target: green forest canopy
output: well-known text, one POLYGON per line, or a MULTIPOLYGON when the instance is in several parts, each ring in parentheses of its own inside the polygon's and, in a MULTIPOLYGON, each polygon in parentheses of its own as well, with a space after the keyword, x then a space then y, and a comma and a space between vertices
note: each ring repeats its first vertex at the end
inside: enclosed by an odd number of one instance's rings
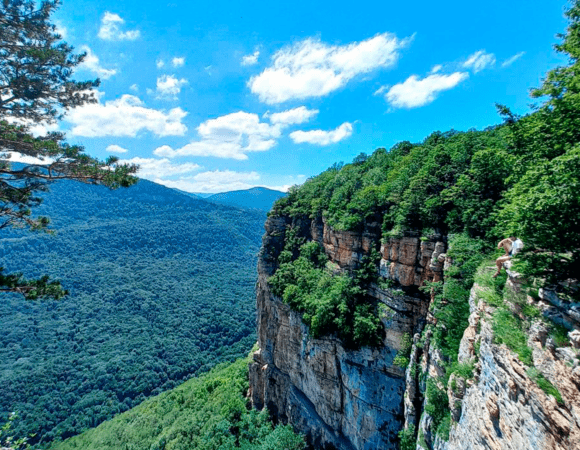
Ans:
POLYGON ((207 371, 217 363, 232 360, 246 354, 255 341, 255 299, 256 259, 263 229, 264 213, 241 210, 194 199, 162 186, 143 180, 131 188, 114 191, 101 187, 66 181, 53 184, 38 212, 52 217, 56 235, 6 229, 0 248, 0 264, 10 270, 26 269, 25 276, 34 277, 45 274, 60 278, 71 295, 61 300, 29 301, 16 294, 5 295, 0 305, 0 318, 3 328, 0 338, 0 413, 3 418, 11 411, 18 411, 19 419, 13 423, 15 436, 26 436, 36 433, 32 443, 72 436, 138 404, 146 398, 176 386, 194 375, 207 371))

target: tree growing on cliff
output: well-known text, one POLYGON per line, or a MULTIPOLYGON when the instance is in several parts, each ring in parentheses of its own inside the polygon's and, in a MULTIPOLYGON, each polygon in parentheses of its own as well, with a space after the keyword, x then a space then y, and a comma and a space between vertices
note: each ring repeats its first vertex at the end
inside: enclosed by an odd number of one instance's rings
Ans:
MULTIPOLYGON (((99 80, 79 82, 72 80, 73 70, 84 60, 85 54, 75 54, 73 48, 61 40, 55 25, 50 22, 50 16, 59 6, 61 0, 46 0, 38 6, 34 0, 1 0, 0 5, 0 229, 11 227, 20 227, 32 230, 46 230, 50 220, 45 217, 33 217, 31 209, 43 202, 38 193, 47 191, 50 183, 62 179, 69 179, 92 184, 102 184, 111 188, 128 187, 138 180, 133 176, 138 166, 117 164, 117 159, 113 157, 103 161, 90 157, 81 146, 67 144, 62 133, 50 133, 40 137, 32 136, 29 126, 55 123, 68 109, 96 102, 93 89, 99 85, 99 80), (15 166, 9 162, 15 153, 34 159, 37 163, 15 166)), ((27 280, 19 274, 4 274, 0 267, 0 291, 19 292, 29 299, 48 296, 58 298, 66 294, 58 282, 50 281, 45 277, 35 280, 27 280)))
POLYGON ((505 235, 519 235, 525 244, 517 270, 557 287, 576 298, 580 297, 580 291, 574 287, 580 276, 580 153, 580 1, 576 0, 566 14, 570 22, 566 34, 558 36, 563 40, 554 48, 569 58, 569 65, 549 71, 541 87, 532 91, 532 97, 545 99, 534 114, 517 120, 504 108, 511 134, 510 151, 517 159, 512 175, 513 186, 506 194, 506 200, 499 214, 499 224, 497 230, 502 230, 505 235))

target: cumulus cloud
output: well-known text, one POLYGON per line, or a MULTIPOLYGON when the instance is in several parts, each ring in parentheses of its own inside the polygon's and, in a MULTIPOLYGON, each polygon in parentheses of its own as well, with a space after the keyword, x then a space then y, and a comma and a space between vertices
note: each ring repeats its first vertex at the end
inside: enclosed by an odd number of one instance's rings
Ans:
POLYGON ((129 88, 130 90, 134 92, 138 92, 139 90, 139 86, 136 84, 132 84, 129 88))
MULTIPOLYGON (((157 136, 184 135, 188 128, 181 121, 188 114, 180 108, 173 108, 167 112, 146 107, 142 101, 136 96, 125 94, 120 98, 102 103, 89 104, 70 110, 66 117, 66 121, 70 122, 73 126, 71 133, 77 136, 93 137, 112 136, 126 136, 135 137, 140 130, 147 130, 157 136)), ((104 95, 99 92, 98 97, 104 95)))
POLYGON ((6 117, 2 119, 8 121, 8 123, 27 127, 29 133, 36 137, 42 136, 46 136, 50 132, 59 131, 59 123, 36 122, 29 119, 18 118, 10 117, 6 117))
POLYGON ((249 66, 254 65, 258 62, 259 54, 260 54, 259 50, 257 50, 252 54, 246 55, 242 57, 241 65, 244 66, 249 66))
POLYGON ((178 68, 184 66, 185 62, 185 57, 175 57, 172 59, 172 63, 173 67, 178 68))
POLYGON ((432 74, 422 79, 415 75, 410 76, 402 83, 397 84, 391 87, 385 95, 386 100, 393 108, 405 108, 410 109, 426 105, 434 101, 440 92, 451 89, 456 86, 461 82, 468 78, 468 73, 464 72, 457 72, 450 74, 432 74))
POLYGON ((276 113, 269 114, 266 116, 272 124, 278 124, 282 126, 286 126, 305 123, 318 114, 320 110, 311 110, 303 106, 301 106, 296 108, 276 113))
POLYGON ((92 51, 88 46, 85 45, 80 48, 82 52, 87 52, 84 61, 78 66, 96 74, 99 78, 107 79, 116 74, 118 72, 114 69, 106 69, 101 66, 99 59, 92 51))
POLYGON ((114 144, 110 145, 106 148, 107 153, 108 152, 115 153, 127 153, 128 151, 128 150, 118 145, 114 144))
POLYGON ((101 26, 98 33, 98 37, 104 40, 116 41, 127 40, 137 40, 140 36, 140 30, 135 30, 121 31, 121 26, 126 22, 119 15, 106 11, 101 20, 101 26))
POLYGON ((22 154, 17 152, 0 152, 0 159, 4 160, 8 160, 10 162, 21 163, 25 164, 48 165, 56 161, 52 158, 48 157, 39 158, 27 155, 22 154))
POLYGON ((140 166, 137 175, 141 178, 149 179, 154 181, 158 178, 187 174, 200 170, 199 164, 189 163, 174 164, 164 157, 163 159, 135 157, 130 159, 122 159, 117 162, 120 164, 135 164, 140 166))
POLYGON ((333 143, 336 143, 351 136, 352 134, 352 124, 346 122, 333 130, 328 131, 322 130, 301 131, 301 130, 290 133, 290 138, 296 143, 308 143, 323 146, 329 145, 333 143))
POLYGON ((182 87, 188 83, 188 82, 185 78, 179 79, 172 75, 163 75, 157 78, 156 90, 158 98, 167 98, 176 99, 178 95, 181 91, 182 87))
POLYGON ((270 104, 274 104, 292 100, 324 96, 344 86, 357 75, 370 72, 379 68, 392 67, 398 59, 400 50, 409 44, 410 39, 401 40, 389 33, 383 33, 366 40, 341 46, 334 46, 324 43, 317 39, 310 38, 280 50, 274 54, 272 65, 258 75, 251 78, 248 84, 252 92, 258 95, 261 101, 270 104))
POLYGON ((179 189, 188 192, 215 193, 236 190, 248 189, 255 186, 255 182, 259 180, 261 176, 256 172, 239 172, 227 170, 206 171, 190 177, 184 177, 177 180, 167 180, 160 177, 153 180, 157 183, 170 187, 179 189))
POLYGON ((202 140, 195 141, 175 150, 166 145, 158 148, 154 151, 154 155, 172 158, 186 156, 211 156, 221 158, 230 158, 240 160, 248 159, 247 153, 251 152, 266 151, 273 147, 276 143, 276 139, 282 134, 280 126, 261 122, 257 114, 248 113, 241 111, 205 121, 197 127, 197 132, 202 140))
POLYGON ((476 52, 469 56, 467 60, 461 65, 465 68, 473 70, 474 73, 477 73, 482 70, 490 66, 494 65, 496 61, 496 56, 492 53, 486 53, 484 49, 476 52))
POLYGON ((507 67, 514 63, 514 62, 522 57, 525 53, 524 51, 523 51, 516 54, 504 61, 501 65, 503 67, 507 67))
POLYGON ((156 67, 159 69, 163 68, 165 66, 165 62, 161 59, 156 61, 156 67))

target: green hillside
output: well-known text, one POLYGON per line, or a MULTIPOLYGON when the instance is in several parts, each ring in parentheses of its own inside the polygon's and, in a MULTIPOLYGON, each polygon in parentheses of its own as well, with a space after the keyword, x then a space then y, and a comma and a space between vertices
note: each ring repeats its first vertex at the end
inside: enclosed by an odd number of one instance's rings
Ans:
POLYGON ((223 204, 248 209, 256 209, 264 211, 269 211, 276 200, 285 196, 286 194, 280 191, 259 187, 249 189, 225 192, 211 195, 206 198, 209 201, 216 203, 223 204))
POLYGON ((27 277, 47 274, 60 279, 71 295, 60 301, 29 302, 17 295, 6 295, 0 303, 0 417, 17 410, 20 418, 14 424, 14 434, 20 436, 36 433, 31 443, 46 443, 57 437, 69 437, 127 410, 151 396, 171 388, 223 361, 232 361, 247 353, 255 341, 255 297, 256 258, 263 228, 263 213, 240 210, 195 199, 147 181, 140 181, 136 186, 116 191, 74 182, 54 183, 37 213, 52 217, 55 235, 4 229, 0 247, 0 264, 10 272, 25 269, 27 277))
POLYGON ((248 388, 248 365, 250 358, 244 358, 230 364, 219 365, 209 373, 188 381, 176 388, 144 402, 140 405, 92 429, 61 443, 55 443, 50 450, 149 450, 153 449, 176 450, 250 449, 261 450, 298 450, 304 447, 303 438, 295 434, 290 426, 279 426, 274 429, 269 421, 267 411, 248 410, 244 396, 248 388))

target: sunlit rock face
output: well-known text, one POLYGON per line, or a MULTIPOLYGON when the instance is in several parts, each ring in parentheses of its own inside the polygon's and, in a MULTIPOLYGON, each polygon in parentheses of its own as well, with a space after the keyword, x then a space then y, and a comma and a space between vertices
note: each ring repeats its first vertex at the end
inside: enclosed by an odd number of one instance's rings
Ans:
MULTIPOLYGON (((574 304, 564 305, 553 292, 542 292, 539 299, 527 298, 528 304, 533 304, 549 316, 572 329, 569 335, 571 341, 569 346, 558 347, 548 335, 546 327, 538 320, 533 323, 528 334, 528 346, 533 350, 533 366, 526 366, 507 346, 494 344, 493 319, 494 307, 486 304, 481 293, 485 289, 475 283, 471 291, 469 325, 463 334, 458 357, 460 364, 476 360, 474 380, 455 382, 455 393, 450 387, 448 393, 453 420, 448 443, 435 437, 428 414, 424 413, 419 426, 427 449, 448 450, 529 450, 568 450, 580 448, 580 369, 574 336, 579 333, 575 320, 576 309, 574 304), (540 373, 558 389, 562 398, 561 403, 541 389, 536 381, 530 377, 531 369, 540 373), (479 358, 475 354, 475 342, 479 347, 479 358)), ((518 292, 524 280, 506 264, 508 272, 506 289, 518 292)), ((428 373, 432 373, 437 365, 427 353, 422 360, 428 373)))
MULTIPOLYGON (((385 328, 382 347, 347 350, 337 338, 311 339, 300 315, 270 293, 268 278, 275 273, 277 257, 283 249, 286 230, 291 226, 299 231, 299 235, 322 244, 330 261, 342 272, 351 272, 358 268, 363 258, 373 249, 380 250, 380 227, 378 223, 370 223, 360 232, 336 231, 322 221, 299 220, 280 217, 270 217, 267 222, 259 264, 259 275, 257 288, 258 326, 258 350, 250 367, 250 386, 252 403, 259 408, 266 407, 279 421, 292 423, 298 431, 306 434, 309 442, 317 448, 362 449, 398 449, 397 434, 404 422, 405 371, 393 363, 405 332, 411 336, 423 327, 427 313, 428 301, 417 293, 371 286, 367 294, 383 304, 381 317, 385 328)), ((433 253, 438 244, 435 240, 421 241, 417 238, 413 250, 407 251, 406 238, 401 238, 399 243, 394 242, 388 254, 415 273, 412 278, 415 287, 441 269, 439 265, 429 272, 433 253)))

